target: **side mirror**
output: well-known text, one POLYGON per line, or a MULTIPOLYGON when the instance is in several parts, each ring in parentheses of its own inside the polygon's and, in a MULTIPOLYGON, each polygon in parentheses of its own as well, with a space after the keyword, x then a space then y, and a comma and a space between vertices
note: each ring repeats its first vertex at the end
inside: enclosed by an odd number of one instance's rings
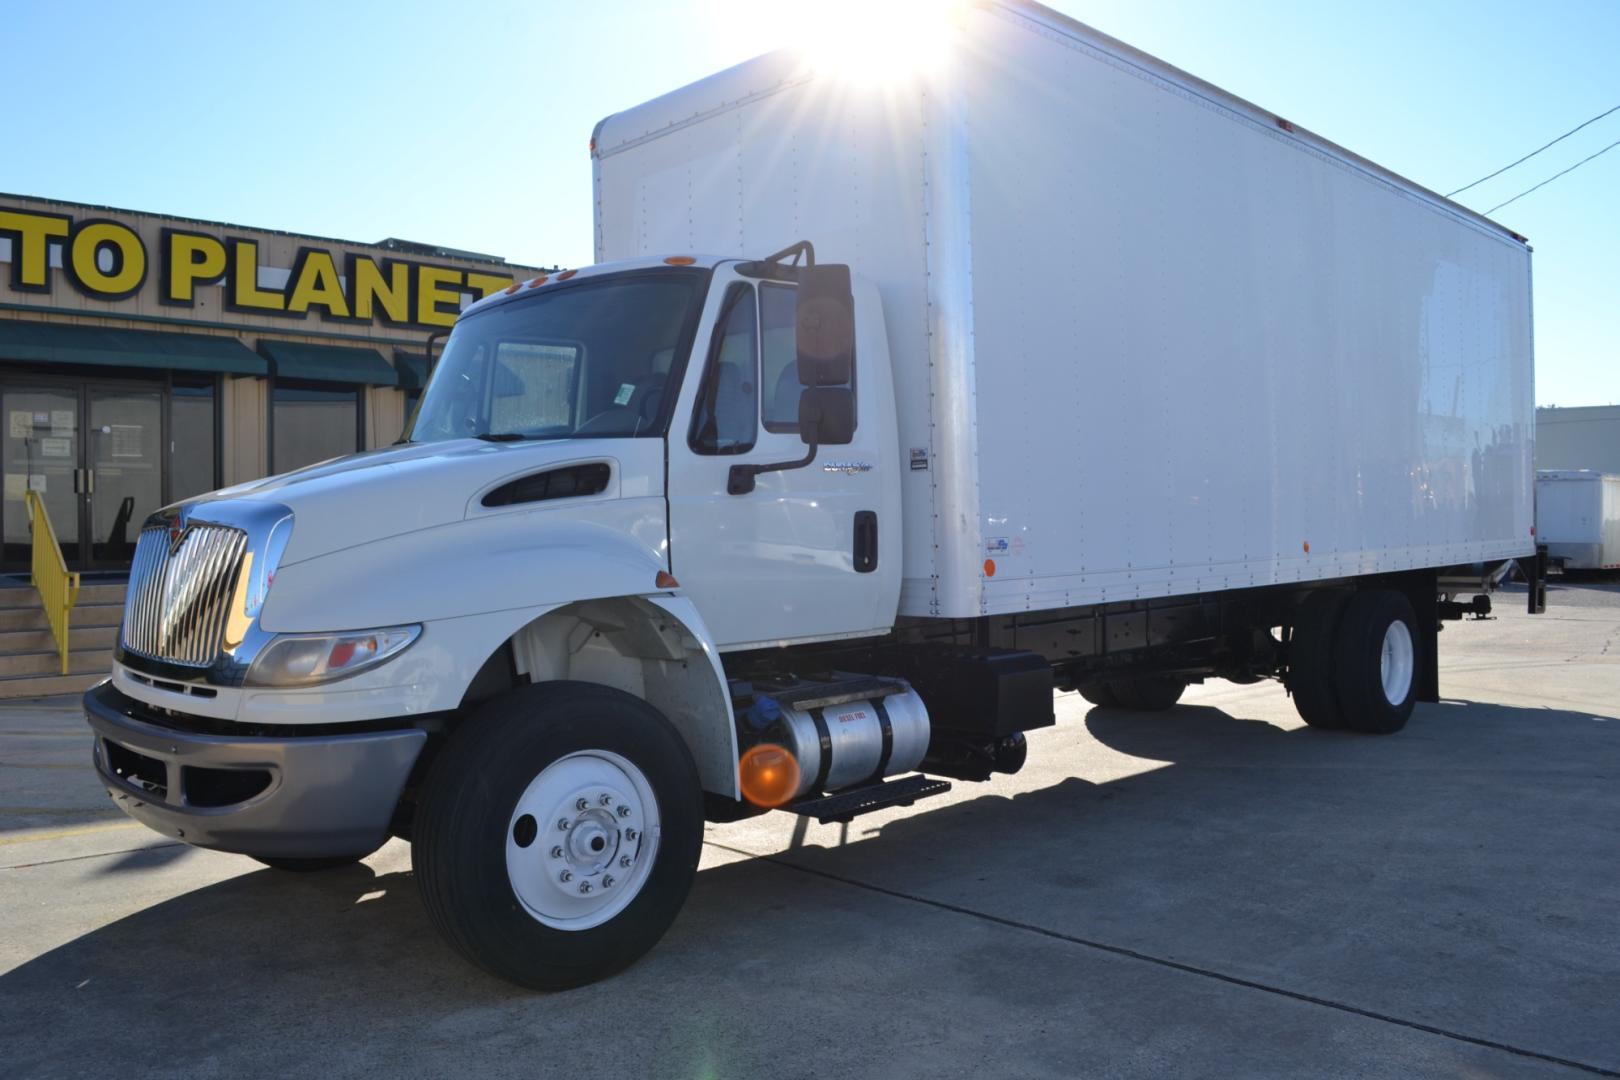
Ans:
POLYGON ((799 405, 799 429, 802 441, 808 446, 829 445, 847 445, 852 443, 856 425, 854 390, 847 387, 806 387, 801 393, 799 405))
POLYGON ((797 292, 795 313, 798 380, 805 387, 827 387, 845 385, 851 382, 855 344, 855 322, 849 266, 837 264, 819 264, 801 269, 797 292))

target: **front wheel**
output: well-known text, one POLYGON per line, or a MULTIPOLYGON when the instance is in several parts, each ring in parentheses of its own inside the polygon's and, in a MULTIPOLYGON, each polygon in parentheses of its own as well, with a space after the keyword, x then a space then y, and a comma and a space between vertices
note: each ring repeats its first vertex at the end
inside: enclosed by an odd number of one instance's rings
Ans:
POLYGON ((413 865, 429 918, 458 952, 495 974, 530 988, 554 990, 578 986, 616 973, 650 950, 672 923, 693 883, 702 837, 702 803, 695 765, 682 738, 658 711, 634 696, 595 684, 558 682, 520 688, 486 705, 455 733, 430 772, 414 824, 413 865))

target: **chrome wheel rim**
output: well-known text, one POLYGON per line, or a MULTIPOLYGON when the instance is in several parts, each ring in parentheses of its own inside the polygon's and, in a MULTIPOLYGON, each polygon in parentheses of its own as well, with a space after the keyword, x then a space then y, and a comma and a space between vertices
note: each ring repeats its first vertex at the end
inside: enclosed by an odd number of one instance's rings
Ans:
POLYGON ((520 796, 507 825, 506 862, 512 891, 530 915, 548 927, 571 931, 586 930, 611 920, 634 900, 652 871, 661 834, 657 800, 643 772, 623 756, 604 750, 586 750, 564 756, 542 770, 520 796))

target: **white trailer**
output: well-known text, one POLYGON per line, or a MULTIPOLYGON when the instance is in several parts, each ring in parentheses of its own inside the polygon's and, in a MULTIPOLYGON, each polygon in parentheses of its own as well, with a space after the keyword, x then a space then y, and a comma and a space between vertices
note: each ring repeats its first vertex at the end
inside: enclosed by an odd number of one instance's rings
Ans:
POLYGON ((1620 569, 1620 476, 1582 469, 1545 469, 1536 471, 1536 530, 1539 541, 1546 545, 1549 564, 1561 570, 1597 570, 1620 569))
POLYGON ((1191 681, 1281 679, 1309 726, 1390 734, 1437 694, 1439 621, 1486 610, 1503 562, 1532 553, 1530 253, 1520 237, 1270 114, 1031 3, 987 0, 959 9, 936 65, 875 81, 786 54, 767 56, 603 121, 593 139, 599 265, 524 281, 469 308, 451 334, 403 443, 167 507, 143 526, 111 680, 85 695, 101 779, 126 812, 166 834, 296 871, 361 859, 393 835, 407 840, 429 918, 470 960, 529 987, 570 987, 621 969, 659 940, 692 884, 704 825, 776 809, 835 822, 1020 768, 1028 731, 1053 723, 1054 686, 1127 711, 1171 708, 1191 681))

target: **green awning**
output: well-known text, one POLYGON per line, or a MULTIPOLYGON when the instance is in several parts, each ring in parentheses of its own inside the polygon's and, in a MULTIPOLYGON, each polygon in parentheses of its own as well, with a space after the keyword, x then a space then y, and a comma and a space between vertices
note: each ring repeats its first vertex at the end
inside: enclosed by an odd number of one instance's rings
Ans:
POLYGON ((260 339, 259 351, 274 363, 277 378, 390 386, 398 385, 399 379, 393 367, 375 349, 308 344, 260 339))
POLYGON ((395 350, 395 367, 398 374, 400 388, 407 390, 419 390, 426 386, 428 372, 427 359, 424 354, 406 352, 402 350, 395 350))
POLYGON ((69 364, 136 367, 263 376, 268 372, 265 361, 235 338, 208 334, 148 331, 28 321, 0 320, 0 360, 69 364))

